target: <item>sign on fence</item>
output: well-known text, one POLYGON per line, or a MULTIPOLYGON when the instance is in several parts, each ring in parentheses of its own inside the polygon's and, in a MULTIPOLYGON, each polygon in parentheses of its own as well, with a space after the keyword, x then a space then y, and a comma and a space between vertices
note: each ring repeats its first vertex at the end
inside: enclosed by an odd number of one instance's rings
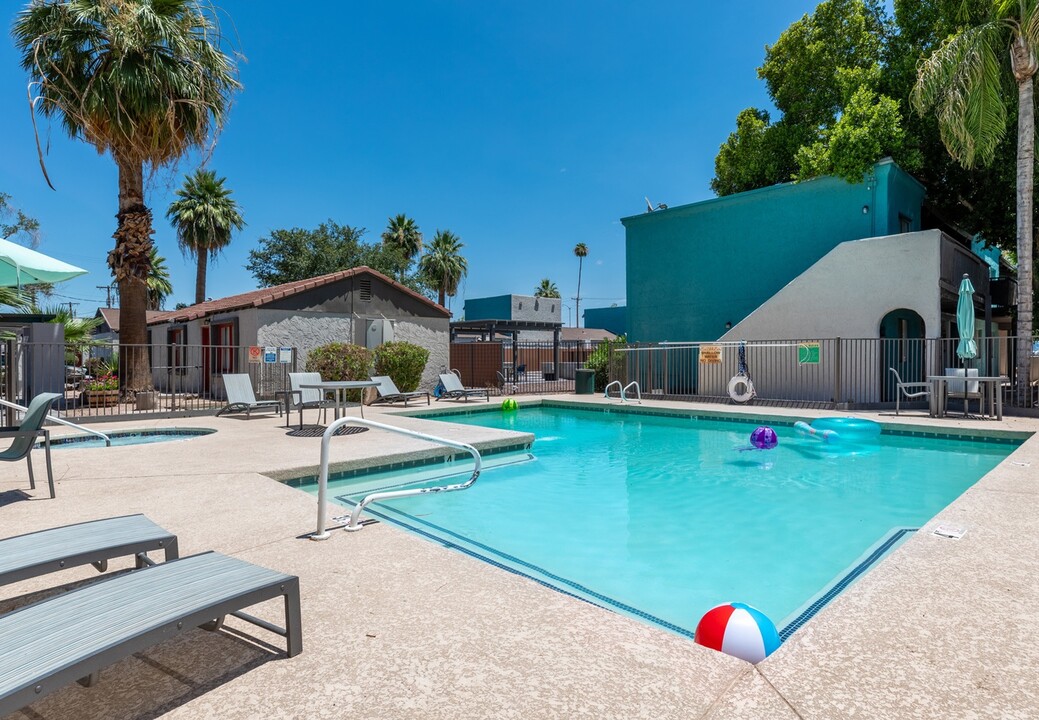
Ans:
POLYGON ((248 359, 249 363, 257 363, 261 362, 263 354, 263 349, 259 346, 250 346, 248 350, 248 359))
POLYGON ((798 365, 813 364, 820 364, 820 342, 814 342, 800 343, 798 346, 798 365))
POLYGON ((269 364, 277 362, 277 347, 264 347, 264 362, 269 364))
POLYGON ((278 362, 282 364, 287 364, 291 363, 292 359, 292 347, 280 347, 278 350, 278 362))
POLYGON ((722 346, 718 345, 702 345, 700 350, 699 361, 702 364, 721 364, 722 360, 721 356, 722 352, 722 346))

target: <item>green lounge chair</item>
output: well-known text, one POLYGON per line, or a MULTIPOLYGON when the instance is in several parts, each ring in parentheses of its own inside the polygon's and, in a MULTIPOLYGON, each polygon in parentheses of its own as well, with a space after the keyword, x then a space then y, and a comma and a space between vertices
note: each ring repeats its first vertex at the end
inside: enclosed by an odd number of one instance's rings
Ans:
POLYGON ((216 553, 204 553, 113 576, 0 616, 0 717, 19 710, 75 680, 88 687, 94 684, 102 668, 197 626, 211 631, 219 629, 228 613, 286 638, 289 658, 302 652, 301 620, 298 578, 216 553), (279 596, 285 599, 285 629, 240 611, 244 608, 279 596))
POLYGON ((0 438, 13 438, 12 444, 0 453, 0 461, 14 462, 24 459, 28 462, 28 470, 31 490, 36 488, 30 452, 35 448, 38 437, 43 437, 48 482, 51 499, 55 497, 55 489, 51 461, 49 431, 42 427, 51 404, 61 395, 54 393, 42 393, 33 398, 26 410, 21 424, 16 427, 0 426, 0 438))

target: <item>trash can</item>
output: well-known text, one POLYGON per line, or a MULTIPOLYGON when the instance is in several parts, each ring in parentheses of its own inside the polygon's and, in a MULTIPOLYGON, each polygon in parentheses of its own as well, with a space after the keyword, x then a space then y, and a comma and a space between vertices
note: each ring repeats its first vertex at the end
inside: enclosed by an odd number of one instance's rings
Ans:
POLYGON ((582 369, 576 369, 575 390, 576 394, 595 394, 595 371, 590 369, 582 369))

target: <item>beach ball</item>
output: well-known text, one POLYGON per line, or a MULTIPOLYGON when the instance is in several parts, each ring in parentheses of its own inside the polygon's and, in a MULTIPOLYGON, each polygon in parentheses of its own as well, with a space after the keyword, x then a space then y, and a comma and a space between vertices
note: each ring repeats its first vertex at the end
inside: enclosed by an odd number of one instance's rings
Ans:
POLYGON ((700 620, 696 628, 694 639, 696 643, 725 653, 753 663, 760 662, 780 646, 780 639, 776 627, 768 617, 757 609, 743 603, 733 602, 720 605, 708 611, 700 620))
POLYGON ((764 450, 772 449, 778 445, 778 437, 772 428, 765 426, 757 427, 752 433, 750 439, 753 446, 759 449, 764 450))
POLYGON ((518 409, 518 404, 516 400, 512 398, 506 398, 502 403, 501 408, 503 411, 516 410, 518 409))

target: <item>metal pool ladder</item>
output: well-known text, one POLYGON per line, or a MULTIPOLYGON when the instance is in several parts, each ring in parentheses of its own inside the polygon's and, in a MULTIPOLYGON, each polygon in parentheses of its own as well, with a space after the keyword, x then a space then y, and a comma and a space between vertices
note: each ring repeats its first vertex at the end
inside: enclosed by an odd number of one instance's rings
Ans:
MULTIPOLYGON (((70 427, 98 437, 105 441, 106 447, 111 447, 111 441, 109 436, 101 432, 76 424, 53 415, 47 414, 45 420, 70 427)), ((10 407, 25 412, 29 408, 6 400, 0 399, 0 405, 10 407)))
POLYGON ((619 390, 619 397, 622 403, 627 401, 627 393, 631 388, 635 389, 638 404, 641 404, 641 394, 639 385, 637 381, 633 381, 626 386, 622 387, 621 382, 616 380, 609 383, 608 384, 605 389, 604 397, 608 399, 610 398, 610 391, 613 386, 616 386, 619 390))
POLYGON ((348 522, 344 529, 348 531, 357 531, 363 527, 359 524, 360 515, 364 508, 371 503, 380 500, 432 493, 450 492, 465 489, 473 485, 480 476, 482 464, 481 454, 471 445, 361 418, 345 417, 337 420, 328 426, 322 436, 318 490, 318 511, 316 532, 309 538, 313 540, 324 540, 329 538, 330 534, 326 528, 327 518, 327 486, 329 471, 329 448, 331 439, 339 428, 345 425, 358 425, 387 431, 466 451, 471 454, 474 460, 474 468, 470 477, 466 482, 454 485, 380 492, 373 493, 363 498, 353 509, 348 522))

